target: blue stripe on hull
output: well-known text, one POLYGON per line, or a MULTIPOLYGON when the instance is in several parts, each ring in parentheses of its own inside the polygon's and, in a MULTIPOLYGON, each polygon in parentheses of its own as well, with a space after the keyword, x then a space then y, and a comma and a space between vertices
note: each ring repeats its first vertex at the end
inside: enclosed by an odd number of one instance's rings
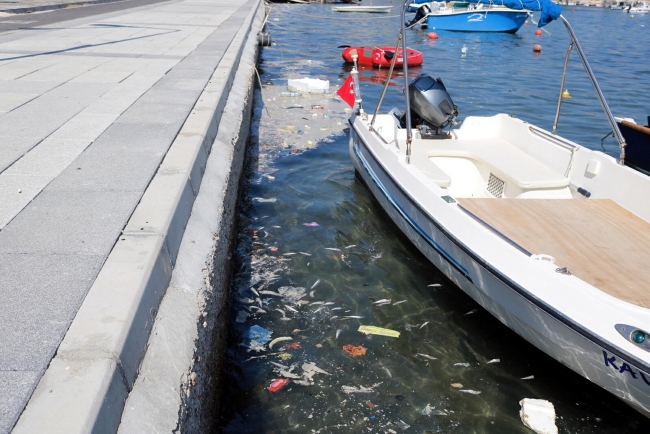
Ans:
POLYGON ((449 14, 429 15, 427 19, 427 28, 435 30, 442 30, 466 32, 500 32, 513 33, 517 32, 524 23, 529 15, 525 12, 519 11, 475 11, 471 11, 449 14))

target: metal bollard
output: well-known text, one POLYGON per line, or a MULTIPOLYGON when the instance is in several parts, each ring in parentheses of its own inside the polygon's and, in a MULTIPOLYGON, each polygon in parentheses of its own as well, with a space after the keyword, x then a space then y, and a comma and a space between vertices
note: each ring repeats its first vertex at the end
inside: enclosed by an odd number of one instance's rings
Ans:
POLYGON ((258 45, 261 46, 270 46, 271 44, 271 37, 270 33, 259 32, 257 36, 258 40, 258 45))

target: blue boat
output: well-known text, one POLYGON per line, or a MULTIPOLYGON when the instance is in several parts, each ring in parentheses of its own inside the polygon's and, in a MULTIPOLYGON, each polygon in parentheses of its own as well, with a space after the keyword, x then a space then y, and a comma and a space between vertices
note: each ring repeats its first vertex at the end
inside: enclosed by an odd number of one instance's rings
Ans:
POLYGON ((433 11, 427 15, 426 25, 429 29, 436 30, 443 30, 463 32, 497 32, 516 33, 521 27, 529 16, 528 10, 516 10, 503 7, 492 7, 488 6, 481 8, 481 3, 476 7, 472 7, 465 9, 452 9, 433 11))
POLYGON ((455 8, 448 3, 440 2, 422 2, 425 0, 414 0, 421 3, 410 4, 418 7, 415 17, 406 24, 406 29, 420 25, 436 30, 443 30, 465 32, 497 32, 516 33, 525 22, 528 17, 532 15, 531 11, 541 11, 539 26, 541 27, 551 21, 555 15, 559 15, 561 9, 556 10, 556 5, 550 2, 540 2, 536 0, 472 0, 468 8, 455 8))

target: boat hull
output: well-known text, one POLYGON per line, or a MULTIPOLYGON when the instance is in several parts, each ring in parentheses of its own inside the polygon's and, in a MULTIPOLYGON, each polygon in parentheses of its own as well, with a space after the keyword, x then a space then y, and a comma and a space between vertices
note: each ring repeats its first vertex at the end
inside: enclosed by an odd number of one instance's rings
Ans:
MULTIPOLYGON (((359 66, 371 66, 376 68, 385 67, 390 67, 392 60, 392 56, 388 56, 387 53, 393 54, 395 51, 394 47, 346 47, 342 53, 342 57, 346 63, 353 63, 352 55, 352 51, 356 50, 358 56, 357 61, 359 66)), ((420 66, 423 62, 423 54, 419 51, 411 49, 407 47, 407 62, 408 66, 420 66)), ((400 47, 398 51, 398 57, 396 61, 395 67, 399 68, 403 68, 403 51, 400 47)))
POLYGON ((442 30, 464 32, 495 32, 516 33, 525 22, 528 15, 527 11, 507 10, 491 10, 480 10, 462 11, 449 13, 429 14, 427 20, 427 28, 434 30, 442 30))
POLYGON ((650 368, 633 362, 625 352, 592 334, 518 285, 489 264, 450 233, 404 189, 382 162, 381 150, 370 146, 366 143, 369 133, 351 120, 349 149, 352 161, 358 175, 391 219, 417 248, 440 270, 453 282, 489 312, 512 330, 559 362, 618 397, 650 418, 650 368))

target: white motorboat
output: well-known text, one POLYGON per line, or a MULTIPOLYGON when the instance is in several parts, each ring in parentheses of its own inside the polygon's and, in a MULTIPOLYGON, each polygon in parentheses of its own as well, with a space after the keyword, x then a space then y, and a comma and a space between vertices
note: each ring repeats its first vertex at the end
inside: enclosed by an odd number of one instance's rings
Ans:
POLYGON ((637 2, 637 4, 628 9, 628 12, 632 14, 642 14, 649 13, 650 11, 650 3, 643 1, 641 2, 637 2))
MULTIPOLYGON (((619 161, 555 134, 562 100, 560 95, 552 133, 505 114, 488 117, 467 117, 459 128, 452 128, 457 111, 441 80, 422 75, 408 84, 408 67, 404 67, 406 111, 394 108, 387 113, 370 115, 363 111, 359 94, 350 121, 350 155, 358 177, 410 241, 442 272, 495 317, 545 353, 621 399, 644 414, 650 416, 650 220, 650 176, 625 165, 625 143, 569 22, 557 12, 571 36, 562 82, 563 89, 571 48, 576 48, 622 150, 619 161)), ((404 25, 402 43, 406 47, 404 25)))
POLYGON ((375 13, 389 13, 393 6, 370 6, 352 5, 350 6, 340 6, 332 7, 332 12, 352 12, 375 13))

